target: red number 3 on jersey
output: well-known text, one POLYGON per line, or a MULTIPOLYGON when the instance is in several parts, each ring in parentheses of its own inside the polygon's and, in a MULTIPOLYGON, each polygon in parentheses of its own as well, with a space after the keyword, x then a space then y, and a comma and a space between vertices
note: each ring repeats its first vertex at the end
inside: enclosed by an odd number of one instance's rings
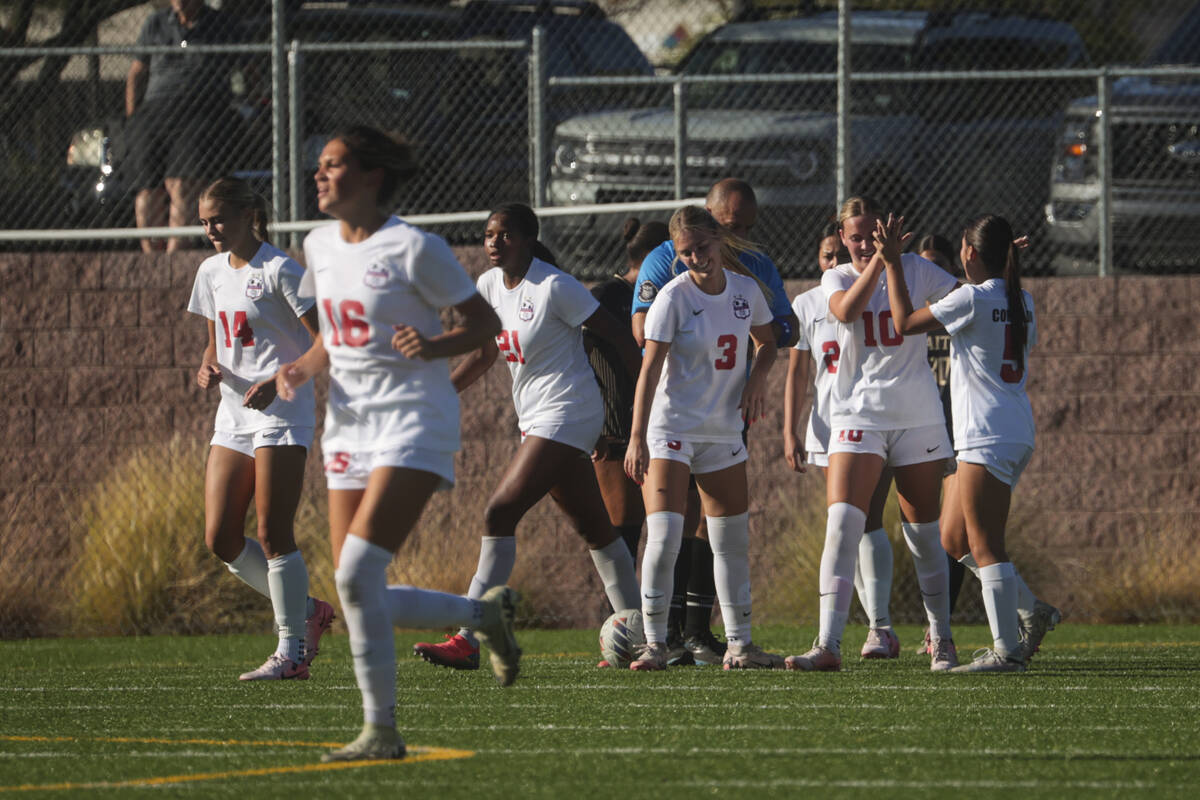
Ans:
POLYGON ((733 369, 736 364, 737 359, 738 339, 736 335, 730 334, 725 334, 718 337, 716 343, 717 347, 721 349, 721 357, 715 360, 714 365, 717 370, 728 370, 733 369))

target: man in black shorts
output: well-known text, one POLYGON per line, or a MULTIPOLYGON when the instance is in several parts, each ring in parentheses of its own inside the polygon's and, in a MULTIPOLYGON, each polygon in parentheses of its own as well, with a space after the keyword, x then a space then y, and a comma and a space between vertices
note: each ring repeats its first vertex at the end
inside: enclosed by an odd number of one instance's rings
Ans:
MULTIPOLYGON (((197 196, 204 184, 226 171, 225 156, 234 144, 238 123, 231 105, 230 76, 234 55, 188 53, 188 46, 238 42, 237 28, 232 17, 205 6, 203 0, 171 0, 171 7, 154 12, 145 22, 136 44, 140 46, 171 46, 179 49, 177 54, 136 54, 126 81, 126 166, 132 191, 136 191, 135 212, 138 227, 183 226, 196 219, 197 196)), ((165 246, 168 251, 178 249, 180 241, 172 237, 165 246)), ((152 240, 142 240, 143 251, 155 249, 152 240)))

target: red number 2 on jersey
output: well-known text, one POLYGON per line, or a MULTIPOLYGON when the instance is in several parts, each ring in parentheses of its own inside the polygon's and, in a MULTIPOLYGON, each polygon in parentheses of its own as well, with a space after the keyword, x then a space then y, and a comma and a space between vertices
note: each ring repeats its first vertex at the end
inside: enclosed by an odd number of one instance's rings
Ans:
POLYGON ((503 353, 507 362, 526 364, 521 348, 518 335, 518 331, 514 330, 511 331, 503 330, 496 336, 498 349, 503 353))
POLYGON ((351 347, 362 347, 370 340, 370 326, 365 317, 365 309, 361 302, 353 300, 343 300, 339 305, 340 315, 335 312, 332 299, 323 299, 322 306, 331 326, 331 346, 338 346, 342 344, 351 347))
POLYGON ((226 349, 232 347, 232 338, 237 338, 243 347, 249 347, 255 345, 253 331, 247 322, 246 311, 235 311, 231 337, 231 328, 225 311, 219 311, 219 317, 224 333, 226 349))
POLYGON ((717 370, 729 370, 734 368, 737 359, 738 341, 737 336, 732 334, 725 334, 717 337, 717 347, 722 349, 721 357, 715 360, 714 365, 717 370))
POLYGON ((1013 351, 1012 334, 1012 324, 1005 324, 1004 329, 1005 343, 1003 355, 1003 363, 1001 367, 1000 374, 1003 381, 1009 383, 1019 383, 1024 375, 1024 367, 1016 367, 1017 357, 1013 351))
POLYGON ((827 341, 822 344, 822 351, 824 354, 822 362, 827 372, 833 374, 837 372, 837 362, 840 357, 840 347, 836 341, 827 341))

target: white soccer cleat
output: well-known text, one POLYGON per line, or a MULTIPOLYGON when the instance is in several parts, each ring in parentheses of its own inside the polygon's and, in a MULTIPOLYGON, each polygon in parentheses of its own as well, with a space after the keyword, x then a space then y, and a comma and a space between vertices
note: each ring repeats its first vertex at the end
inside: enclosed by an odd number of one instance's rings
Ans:
POLYGON ((278 653, 273 653, 262 666, 254 670, 241 674, 238 680, 245 681, 270 680, 307 680, 310 676, 309 670, 306 664, 295 662, 282 656, 278 653))
POLYGON ((667 668, 669 650, 665 643, 657 642, 647 642, 637 646, 635 651, 636 655, 629 668, 634 671, 661 671, 667 668))
POLYGON ((405 758, 406 752, 406 745, 394 727, 366 723, 360 735, 353 741, 340 749, 322 755, 321 761, 325 763, 349 761, 380 760, 392 760, 405 758))
POLYGON ((901 647, 898 638, 891 628, 871 628, 861 651, 861 658, 866 659, 895 659, 899 657, 901 647))
POLYGON ((931 671, 948 671, 959 665, 955 644, 951 638, 940 638, 931 636, 930 645, 931 671))
POLYGON ((751 643, 740 645, 729 643, 723 661, 723 670, 764 669, 785 669, 785 658, 779 655, 765 652, 758 645, 751 643))
POLYGON ((480 600, 483 607, 482 620, 476 632, 481 642, 488 647, 490 661, 496 681, 502 686, 511 686, 519 674, 519 662, 522 652, 516 641, 513 631, 517 603, 520 597, 516 591, 506 586, 497 586, 487 591, 480 600))
POLYGON ((1047 632, 1054 630, 1056 626, 1062 619, 1061 611, 1053 606, 1040 600, 1035 600, 1035 604, 1032 614, 1027 618, 1019 618, 1019 634, 1025 663, 1029 662, 1035 653, 1039 651, 1041 643, 1047 632))
POLYGON ((948 671, 954 673, 999 672, 1024 672, 1026 668, 1024 661, 1017 657, 1003 656, 994 650, 985 648, 974 653, 974 660, 969 663, 954 667, 948 671))
POLYGON ((796 671, 840 671, 841 665, 841 658, 839 654, 814 642, 813 647, 807 652, 802 655, 790 656, 784 659, 785 669, 796 671))

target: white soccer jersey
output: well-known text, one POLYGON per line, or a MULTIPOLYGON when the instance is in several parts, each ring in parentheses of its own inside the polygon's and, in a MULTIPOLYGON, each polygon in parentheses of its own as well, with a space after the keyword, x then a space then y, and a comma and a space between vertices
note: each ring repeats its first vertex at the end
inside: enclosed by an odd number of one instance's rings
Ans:
POLYGON ((270 428, 315 426, 315 403, 312 385, 305 386, 290 403, 277 398, 263 411, 243 407, 243 396, 250 387, 273 376, 280 365, 297 359, 311 346, 310 334, 299 319, 315 303, 311 294, 300 291, 304 268, 273 246, 264 242, 245 267, 233 268, 229 253, 218 253, 204 260, 197 271, 188 310, 215 322, 217 359, 221 369, 220 400, 214 427, 222 433, 247 434, 270 428))
POLYGON ((528 431, 535 425, 578 421, 603 417, 604 410, 599 387, 584 350, 581 326, 599 307, 599 303, 578 280, 543 261, 534 257, 523 280, 513 289, 505 288, 502 269, 489 269, 478 280, 478 291, 494 308, 503 326, 496 343, 512 377, 512 395, 521 431, 528 431))
POLYGON ((828 314, 828 300, 819 286, 795 297, 792 306, 799 322, 799 334, 794 349, 811 352, 814 364, 813 397, 805 441, 805 450, 810 453, 827 453, 830 434, 830 395, 840 356, 840 347, 837 341, 837 330, 828 314))
POLYGON ((977 285, 964 285, 930 307, 933 316, 944 325, 951 338, 951 388, 955 449, 960 450, 1001 443, 1034 446, 1035 429, 1032 408, 1025 389, 1028 369, 1028 353, 1036 343, 1037 331, 1031 294, 1022 291, 1028 320, 1025 368, 1019 368, 1011 344, 1011 325, 1007 318, 1006 282, 996 277, 977 285))
MULTIPOLYGON (((888 298, 886 276, 883 272, 861 317, 852 323, 843 323, 830 316, 837 329, 837 340, 840 350, 839 365, 831 391, 831 425, 833 429, 900 430, 945 423, 934 376, 928 365, 925 334, 903 336, 895 331, 888 298)), ((915 254, 902 255, 901 264, 914 308, 919 308, 946 295, 958 283, 954 277, 936 265, 915 254)), ((835 292, 848 290, 860 275, 850 263, 826 270, 820 283, 828 301, 835 292)))
POLYGON ((305 239, 304 248, 318 303, 322 337, 330 358, 331 378, 322 447, 325 453, 375 451, 410 446, 451 453, 459 448, 459 401, 449 376, 447 359, 410 359, 391 347, 395 324, 409 324, 429 339, 444 332, 438 309, 462 303, 476 293, 472 282, 443 239, 392 217, 364 242, 344 242, 337 222, 316 228, 305 239))
POLYGON ((655 392, 648 425, 648 438, 698 442, 741 442, 743 422, 739 405, 748 375, 744 365, 751 326, 770 324, 773 317, 761 289, 755 279, 726 270, 727 285, 721 295, 709 295, 698 288, 687 272, 675 278, 662 288, 648 312, 645 323, 646 339, 670 344, 670 349, 655 392))

